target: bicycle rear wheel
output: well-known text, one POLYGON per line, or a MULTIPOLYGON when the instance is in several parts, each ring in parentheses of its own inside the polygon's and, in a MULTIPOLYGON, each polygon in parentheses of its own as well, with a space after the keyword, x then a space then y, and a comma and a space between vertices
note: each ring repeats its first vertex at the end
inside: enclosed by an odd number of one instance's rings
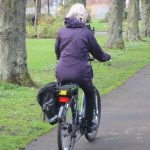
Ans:
POLYGON ((100 95, 97 89, 95 87, 95 108, 93 113, 94 113, 93 121, 96 125, 96 126, 92 133, 88 133, 86 130, 85 135, 85 136, 87 140, 92 142, 95 138, 97 134, 99 125, 100 125, 101 111, 101 102, 100 95))
POLYGON ((73 113, 71 107, 69 107, 66 111, 64 121, 60 122, 62 121, 58 122, 58 131, 57 135, 58 143, 58 149, 61 150, 73 150, 74 145, 75 141, 75 139, 73 135, 73 124, 74 120, 73 113))

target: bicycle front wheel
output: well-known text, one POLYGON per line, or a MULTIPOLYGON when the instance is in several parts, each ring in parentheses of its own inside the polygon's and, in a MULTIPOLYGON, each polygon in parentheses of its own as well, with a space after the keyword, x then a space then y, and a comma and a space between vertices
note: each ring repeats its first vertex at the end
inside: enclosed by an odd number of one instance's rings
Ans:
POLYGON ((101 111, 101 102, 100 95, 97 89, 95 87, 95 108, 93 114, 94 112, 93 118, 93 122, 94 122, 96 126, 92 133, 85 132, 85 136, 87 140, 92 142, 95 138, 97 134, 99 125, 100 125, 101 111))
POLYGON ((69 107, 66 111, 65 116, 63 121, 58 122, 58 131, 57 135, 58 143, 58 149, 61 150, 73 150, 74 145, 75 141, 75 139, 73 135, 73 123, 74 119, 73 114, 71 107, 69 107))

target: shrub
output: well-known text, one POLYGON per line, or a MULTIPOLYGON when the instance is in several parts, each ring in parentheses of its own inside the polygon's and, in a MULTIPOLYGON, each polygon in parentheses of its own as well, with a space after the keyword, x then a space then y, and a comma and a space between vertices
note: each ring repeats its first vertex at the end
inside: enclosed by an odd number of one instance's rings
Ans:
POLYGON ((26 25, 26 29, 27 37, 32 38, 36 38, 34 37, 41 38, 51 38, 56 37, 57 33, 60 27, 61 28, 63 25, 63 20, 60 18, 58 18, 58 19, 51 16, 43 15, 42 14, 38 20, 38 23, 36 31, 33 25, 31 25, 31 23, 27 21, 26 25))
POLYGON ((28 14, 27 16, 26 14, 26 22, 27 24, 31 24, 31 18, 34 16, 32 14, 28 14))
POLYGON ((34 27, 34 26, 29 23, 26 23, 26 36, 29 38, 35 38, 36 36, 36 31, 34 27))

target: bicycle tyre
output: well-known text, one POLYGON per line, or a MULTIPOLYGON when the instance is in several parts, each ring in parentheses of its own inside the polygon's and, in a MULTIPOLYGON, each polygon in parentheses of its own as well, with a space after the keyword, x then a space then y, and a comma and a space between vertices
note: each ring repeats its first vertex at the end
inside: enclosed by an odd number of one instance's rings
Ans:
POLYGON ((100 95, 97 89, 95 88, 96 101, 95 105, 96 103, 96 110, 97 108, 96 112, 97 110, 97 115, 93 116, 96 117, 97 117, 97 126, 95 130, 91 133, 88 133, 86 130, 85 134, 85 138, 89 141, 91 142, 95 140, 98 130, 100 124, 101 112, 101 100, 100 95))
POLYGON ((73 150, 73 146, 75 146, 71 144, 74 142, 74 138, 73 140, 72 135, 71 127, 73 119, 74 119, 73 116, 72 112, 71 107, 69 107, 66 112, 65 116, 64 121, 61 122, 60 120, 58 123, 58 130, 57 134, 58 148, 60 150, 73 150), (64 143, 64 141, 67 142, 69 143, 64 143), (70 141, 65 141, 65 140, 69 140, 70 141))

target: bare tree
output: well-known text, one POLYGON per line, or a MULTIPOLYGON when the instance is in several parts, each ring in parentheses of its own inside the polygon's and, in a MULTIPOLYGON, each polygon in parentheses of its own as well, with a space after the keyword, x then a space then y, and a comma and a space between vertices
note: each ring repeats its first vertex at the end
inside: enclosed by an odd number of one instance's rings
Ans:
POLYGON ((142 16, 141 14, 142 18, 142 35, 145 37, 150 37, 150 0, 141 0, 142 12, 142 16))
POLYGON ((40 15, 41 13, 41 0, 34 0, 35 9, 37 9, 37 11, 40 15))
POLYGON ((130 41, 134 41, 140 39, 139 34, 139 26, 138 22, 139 16, 139 0, 130 0, 128 5, 128 9, 127 24, 127 39, 130 41))
POLYGON ((38 6, 37 4, 38 13, 41 14, 41 0, 38 0, 38 6))
POLYGON ((41 11, 38 10, 40 10, 39 7, 41 3, 41 0, 35 0, 35 21, 34 22, 35 30, 37 30, 37 26, 39 17, 41 11))
POLYGON ((39 18, 39 16, 41 13, 41 0, 34 0, 35 4, 35 18, 34 22, 35 30, 37 30, 37 26, 39 18))
POLYGON ((48 11, 48 15, 50 15, 50 4, 49 0, 47 0, 48 11))
POLYGON ((32 85, 33 83, 28 72, 26 58, 27 60, 25 38, 26 40, 25 33, 25 16, 26 0, 1 0, 0 3, 0 54, 0 80, 19 84, 22 85, 32 85))
POLYGON ((106 46, 108 48, 124 48, 124 43, 122 35, 122 26, 123 14, 124 0, 112 0, 110 1, 109 10, 109 15, 108 19, 109 27, 107 34, 107 38, 105 47, 106 46))
POLYGON ((75 0, 76 4, 77 2, 80 3, 84 4, 85 8, 86 6, 86 0, 75 0))

